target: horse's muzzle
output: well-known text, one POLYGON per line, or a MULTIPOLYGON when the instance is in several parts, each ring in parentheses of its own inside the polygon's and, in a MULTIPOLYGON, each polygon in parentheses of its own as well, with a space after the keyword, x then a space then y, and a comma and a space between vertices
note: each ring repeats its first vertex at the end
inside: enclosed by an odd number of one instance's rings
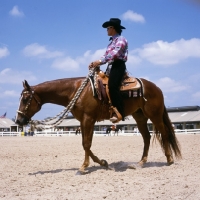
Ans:
POLYGON ((23 118, 16 119, 15 121, 18 125, 23 126, 23 125, 27 125, 29 121, 30 120, 25 117, 21 117, 23 118))

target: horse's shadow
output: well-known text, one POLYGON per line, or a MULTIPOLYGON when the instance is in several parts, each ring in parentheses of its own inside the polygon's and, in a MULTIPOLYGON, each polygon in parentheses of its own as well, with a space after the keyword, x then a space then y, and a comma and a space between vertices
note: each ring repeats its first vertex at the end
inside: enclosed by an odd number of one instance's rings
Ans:
POLYGON ((49 173, 55 174, 53 173, 59 173, 63 171, 76 171, 79 169, 77 168, 72 168, 70 169, 58 169, 52 170, 40 171, 32 173, 28 173, 28 175, 36 175, 41 174, 41 175, 49 173))
POLYGON ((113 169, 116 172, 123 172, 127 170, 128 169, 137 169, 135 170, 145 168, 156 167, 160 167, 167 166, 167 163, 163 162, 151 162, 145 163, 142 167, 137 163, 139 162, 128 162, 121 161, 117 162, 114 162, 109 165, 109 168, 113 169))
MULTIPOLYGON (((84 173, 87 174, 100 170, 102 170, 104 168, 108 170, 112 170, 116 172, 123 172, 128 170, 129 169, 139 169, 143 168, 160 167, 167 166, 167 163, 163 162, 149 162, 144 164, 143 167, 140 167, 137 162, 126 162, 121 161, 117 162, 110 163, 108 168, 100 166, 94 166, 88 167, 86 172, 84 173)), ((63 171, 78 171, 78 168, 71 168, 69 169, 58 169, 52 170, 40 171, 32 173, 27 174, 30 175, 36 175, 40 174, 41 175, 49 173, 55 174, 53 173, 59 173, 63 171)))

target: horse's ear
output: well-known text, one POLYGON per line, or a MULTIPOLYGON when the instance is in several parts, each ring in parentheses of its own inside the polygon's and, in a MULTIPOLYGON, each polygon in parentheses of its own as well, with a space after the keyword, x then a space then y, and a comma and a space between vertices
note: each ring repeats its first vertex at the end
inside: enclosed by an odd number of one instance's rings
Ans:
POLYGON ((27 81, 25 80, 24 79, 23 85, 24 89, 29 90, 30 90, 30 87, 27 81))

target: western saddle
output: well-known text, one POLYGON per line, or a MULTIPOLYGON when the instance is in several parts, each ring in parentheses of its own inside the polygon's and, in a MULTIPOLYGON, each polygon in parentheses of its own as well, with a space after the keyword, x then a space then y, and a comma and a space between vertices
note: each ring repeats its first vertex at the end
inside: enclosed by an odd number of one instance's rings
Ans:
MULTIPOLYGON (((108 81, 109 77, 99 68, 98 67, 95 71, 94 80, 94 86, 96 90, 97 95, 99 100, 101 100, 109 104, 109 108, 110 116, 112 116, 114 112, 116 114, 119 120, 112 123, 116 123, 122 119, 121 115, 117 110, 116 108, 112 106, 112 104, 109 93, 108 85, 108 81)), ((141 87, 141 85, 137 79, 133 77, 129 77, 127 73, 126 73, 122 82, 120 89, 120 91, 124 92, 125 91, 139 90, 141 87)))

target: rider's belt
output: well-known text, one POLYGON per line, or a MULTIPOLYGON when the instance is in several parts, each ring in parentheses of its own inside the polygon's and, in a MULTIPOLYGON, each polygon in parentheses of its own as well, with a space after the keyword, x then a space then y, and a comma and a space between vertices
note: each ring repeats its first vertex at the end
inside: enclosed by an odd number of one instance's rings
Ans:
POLYGON ((126 62, 120 59, 116 59, 110 64, 118 63, 122 64, 120 63, 124 63, 126 62))
POLYGON ((110 73, 110 71, 111 69, 113 64, 121 64, 126 62, 124 61, 119 59, 115 59, 115 60, 109 62, 107 66, 106 72, 105 73, 108 77, 110 73))

